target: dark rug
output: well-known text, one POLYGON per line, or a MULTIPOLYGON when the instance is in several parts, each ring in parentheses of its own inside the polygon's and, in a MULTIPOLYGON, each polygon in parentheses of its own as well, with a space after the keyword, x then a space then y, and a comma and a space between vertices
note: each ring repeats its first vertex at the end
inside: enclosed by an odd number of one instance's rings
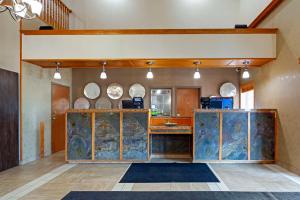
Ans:
POLYGON ((252 192, 71 192, 62 199, 64 200, 300 200, 300 193, 274 193, 252 192))
POLYGON ((185 182, 220 182, 217 178, 207 165, 208 164, 196 163, 133 163, 130 167, 119 183, 163 183, 176 182, 180 183, 185 182))

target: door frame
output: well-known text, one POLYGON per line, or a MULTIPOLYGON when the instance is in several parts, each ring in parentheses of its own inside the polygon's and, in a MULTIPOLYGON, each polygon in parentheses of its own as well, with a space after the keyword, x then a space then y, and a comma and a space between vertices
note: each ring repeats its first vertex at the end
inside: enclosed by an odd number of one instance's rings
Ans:
POLYGON ((71 95, 72 97, 71 91, 71 87, 61 83, 58 83, 51 81, 51 111, 50 115, 51 125, 51 154, 53 154, 53 130, 52 115, 52 95, 53 85, 56 85, 61 86, 67 88, 68 88, 69 92, 69 108, 71 108, 71 95))
POLYGON ((198 95, 199 99, 198 98, 199 102, 199 109, 200 107, 200 102, 202 95, 202 87, 200 86, 175 86, 174 89, 174 113, 176 118, 177 116, 177 92, 176 94, 177 89, 198 89, 199 93, 199 97, 198 95))

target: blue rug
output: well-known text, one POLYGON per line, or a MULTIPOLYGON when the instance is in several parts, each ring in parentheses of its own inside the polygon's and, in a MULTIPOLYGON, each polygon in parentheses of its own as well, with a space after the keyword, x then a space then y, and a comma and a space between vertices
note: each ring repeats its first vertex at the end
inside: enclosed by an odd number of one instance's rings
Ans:
POLYGON ((133 163, 130 167, 119 183, 163 183, 176 182, 180 183, 187 182, 191 183, 192 182, 220 182, 217 178, 207 165, 208 164, 196 163, 133 163))
POLYGON ((64 200, 300 200, 300 193, 274 193, 252 192, 71 192, 62 199, 64 200))

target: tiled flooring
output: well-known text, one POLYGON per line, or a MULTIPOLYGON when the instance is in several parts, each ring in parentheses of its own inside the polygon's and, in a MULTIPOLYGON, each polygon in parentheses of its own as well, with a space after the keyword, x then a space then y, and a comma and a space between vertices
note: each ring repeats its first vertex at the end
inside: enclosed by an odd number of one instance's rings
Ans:
POLYGON ((292 174, 275 165, 239 164, 209 164, 211 168, 221 180, 221 183, 186 183, 136 184, 122 184, 118 183, 120 179, 126 171, 130 164, 65 164, 63 160, 63 154, 59 153, 46 159, 8 170, 0 173, 0 199, 26 199, 31 200, 40 199, 60 199, 66 195, 69 191, 81 191, 85 190, 92 191, 132 191, 212 191, 284 191, 300 192, 300 177, 292 174))

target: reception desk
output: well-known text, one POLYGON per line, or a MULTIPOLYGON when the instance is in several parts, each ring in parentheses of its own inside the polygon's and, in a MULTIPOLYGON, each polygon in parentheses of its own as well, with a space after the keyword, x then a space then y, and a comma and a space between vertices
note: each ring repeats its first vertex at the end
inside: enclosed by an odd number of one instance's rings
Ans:
POLYGON ((149 137, 148 132, 150 116, 149 115, 149 110, 120 110, 115 109, 111 110, 69 110, 66 114, 66 149, 65 160, 71 162, 90 162, 113 161, 145 161, 149 159, 149 137))
POLYGON ((249 111, 241 110, 196 110, 194 114, 194 136, 193 159, 195 162, 200 161, 215 161, 234 162, 238 161, 243 162, 275 162, 277 154, 276 150, 277 138, 277 114, 276 110, 253 110, 249 111))

